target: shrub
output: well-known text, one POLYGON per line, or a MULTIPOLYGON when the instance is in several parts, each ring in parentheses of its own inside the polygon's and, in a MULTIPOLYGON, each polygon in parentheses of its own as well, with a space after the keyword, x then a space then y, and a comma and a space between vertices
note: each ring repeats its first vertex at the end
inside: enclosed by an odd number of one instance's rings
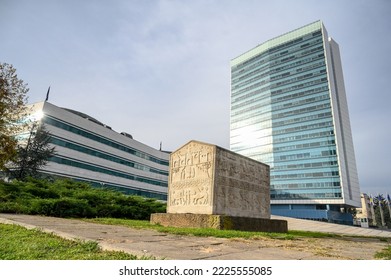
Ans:
POLYGON ((146 199, 141 197, 125 195, 125 194, 111 190, 100 189, 94 188, 87 184, 74 181, 68 179, 51 182, 31 178, 25 182, 17 181, 10 183, 0 182, 0 212, 32 214, 62 217, 105 217, 118 218, 141 219, 149 219, 151 213, 165 212, 166 205, 153 199, 146 199))
POLYGON ((8 202, 1 202, 0 205, 0 212, 3 213, 12 213, 23 214, 27 214, 28 211, 25 206, 21 205, 20 203, 7 201, 8 202))
POLYGON ((93 212, 91 208, 85 200, 81 200, 72 198, 62 198, 55 201, 53 205, 53 216, 62 217, 91 217, 93 216, 93 212))

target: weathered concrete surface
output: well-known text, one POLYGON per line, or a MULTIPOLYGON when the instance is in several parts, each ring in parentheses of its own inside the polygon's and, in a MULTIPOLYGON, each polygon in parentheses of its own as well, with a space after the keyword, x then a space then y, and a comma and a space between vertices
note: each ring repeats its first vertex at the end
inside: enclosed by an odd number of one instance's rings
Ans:
POLYGON ((185 213, 219 215, 259 218, 270 218, 270 166, 214 145, 193 140, 170 154, 170 162, 168 188, 167 213, 185 213))
POLYGON ((270 220, 270 169, 268 165, 214 145, 192 140, 177 150, 170 154, 170 161, 168 189, 167 214, 152 214, 150 223, 176 227, 191 227, 271 232, 287 232, 287 222, 282 220, 270 220))
POLYGON ((185 213, 187 214, 177 213, 157 213, 151 215, 151 224, 158 224, 163 226, 197 228, 211 228, 223 230, 236 230, 251 231, 274 232, 284 233, 288 231, 287 221, 284 220, 274 219, 250 218, 246 217, 237 217, 221 215, 195 214, 185 213))
POLYGON ((371 228, 364 228, 352 226, 342 225, 331 223, 292 218, 272 215, 272 219, 281 219, 287 220, 288 224, 288 230, 298 230, 318 232, 331 233, 346 235, 374 236, 379 237, 391 238, 391 230, 382 230, 371 228))
MULTIPOLYGON (((295 260, 360 259, 369 260, 374 259, 374 254, 391 244, 378 239, 356 238, 351 237, 342 239, 328 238, 300 238, 292 240, 283 240, 264 238, 254 240, 215 238, 210 238, 171 235, 151 230, 139 230, 120 226, 102 225, 82 221, 49 217, 9 214, 0 214, 0 223, 9 223, 21 225, 27 228, 39 228, 46 232, 50 232, 68 239, 95 240, 103 249, 123 251, 139 256, 151 256, 164 259, 193 260, 201 259, 212 260, 295 260)), ((308 231, 318 231, 328 223, 305 221, 309 223, 293 222, 297 219, 290 219, 289 228, 291 224, 297 229, 308 231)), ((349 228, 349 235, 362 234, 359 228, 344 226, 339 227, 329 227, 329 232, 347 234, 341 228, 349 228)), ((391 232, 372 230, 372 236, 391 237, 391 232)))

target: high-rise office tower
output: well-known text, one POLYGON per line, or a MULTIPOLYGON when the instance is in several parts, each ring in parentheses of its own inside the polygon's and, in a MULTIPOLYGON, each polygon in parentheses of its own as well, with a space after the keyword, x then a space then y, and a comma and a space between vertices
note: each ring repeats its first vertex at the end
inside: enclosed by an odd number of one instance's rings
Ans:
POLYGON ((352 217, 345 210, 352 207, 360 207, 360 193, 349 116, 338 44, 328 36, 322 21, 318 21, 287 33, 263 43, 231 60, 231 102, 230 125, 230 150, 271 165, 271 204, 272 214, 310 219, 325 220, 341 223, 352 223, 352 217))

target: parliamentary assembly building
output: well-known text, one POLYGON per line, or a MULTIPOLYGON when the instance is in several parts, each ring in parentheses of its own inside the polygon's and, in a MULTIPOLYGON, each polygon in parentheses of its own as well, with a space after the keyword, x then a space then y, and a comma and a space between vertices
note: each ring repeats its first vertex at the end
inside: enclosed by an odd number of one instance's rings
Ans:
POLYGON ((352 217, 345 209, 360 206, 360 192, 346 96, 339 49, 338 45, 328 34, 322 22, 318 21, 267 41, 231 60, 230 150, 270 165, 271 193, 271 214, 309 219, 324 220, 340 223, 352 224, 352 217))

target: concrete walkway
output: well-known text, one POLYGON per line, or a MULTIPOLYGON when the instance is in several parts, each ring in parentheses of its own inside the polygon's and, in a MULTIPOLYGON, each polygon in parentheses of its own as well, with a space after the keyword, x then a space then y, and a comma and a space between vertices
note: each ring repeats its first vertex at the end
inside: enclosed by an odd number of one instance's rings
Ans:
POLYGON ((272 216, 271 219, 282 219, 288 221, 288 230, 297 230, 317 232, 332 233, 344 235, 352 235, 365 236, 382 237, 391 238, 391 231, 387 230, 382 230, 370 228, 365 228, 350 226, 336 224, 324 222, 315 221, 299 219, 292 218, 279 216, 272 216))
MULTIPOLYGON (((50 217, 10 214, 0 214, 0 223, 15 224, 30 228, 38 228, 46 232, 53 233, 67 239, 92 240, 98 242, 102 249, 122 251, 139 256, 152 256, 158 259, 199 260, 199 259, 216 260, 293 260, 304 259, 308 260, 323 259, 373 259, 374 254, 389 245, 378 240, 347 240, 338 241, 346 244, 341 245, 334 239, 321 238, 316 241, 303 239, 293 240, 277 240, 265 238, 260 238, 256 240, 232 239, 205 237, 182 236, 162 233, 152 230, 133 229, 128 227, 97 224, 83 221, 50 217)), ((391 232, 368 230, 357 228, 317 222, 292 219, 288 219, 289 229, 330 232, 353 235, 355 234, 385 237, 391 237, 391 232)))

